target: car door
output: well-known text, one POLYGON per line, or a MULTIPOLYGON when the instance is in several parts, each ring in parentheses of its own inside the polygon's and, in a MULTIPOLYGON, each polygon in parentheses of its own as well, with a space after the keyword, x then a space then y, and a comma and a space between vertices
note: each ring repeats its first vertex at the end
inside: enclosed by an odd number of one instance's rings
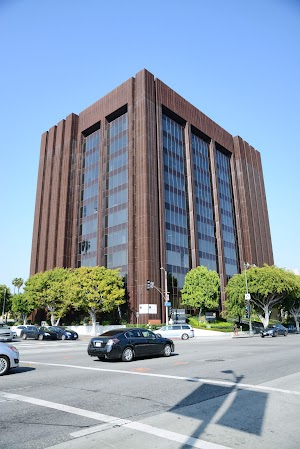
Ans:
POLYGON ((28 326, 25 331, 25 332, 27 336, 27 338, 33 338, 33 339, 37 338, 38 333, 38 329, 34 326, 28 326))
POLYGON ((145 351, 145 340, 142 335, 140 331, 137 329, 131 329, 125 333, 125 337, 127 340, 129 345, 133 347, 135 352, 135 354, 138 358, 138 356, 143 356, 145 351))
POLYGON ((152 332, 146 329, 144 330, 145 329, 141 330, 143 340, 143 350, 145 351, 143 355, 153 355, 161 353, 162 343, 159 343, 159 340, 156 335, 152 332))

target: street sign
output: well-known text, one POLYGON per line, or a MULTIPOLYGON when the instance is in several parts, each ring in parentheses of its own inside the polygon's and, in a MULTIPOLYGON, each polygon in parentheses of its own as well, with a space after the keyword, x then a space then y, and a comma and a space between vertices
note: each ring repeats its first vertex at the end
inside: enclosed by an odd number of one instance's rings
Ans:
POLYGON ((245 296, 245 300, 250 300, 251 298, 251 297, 250 293, 246 293, 245 296))
POLYGON ((167 301, 164 303, 165 307, 171 307, 171 302, 167 301))

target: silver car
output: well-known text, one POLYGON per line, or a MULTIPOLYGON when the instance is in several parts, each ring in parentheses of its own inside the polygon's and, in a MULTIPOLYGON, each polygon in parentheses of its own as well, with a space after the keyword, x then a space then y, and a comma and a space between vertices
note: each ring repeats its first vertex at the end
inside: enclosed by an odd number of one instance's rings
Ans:
POLYGON ((12 341, 15 335, 15 334, 10 328, 10 327, 5 324, 1 323, 0 324, 0 342, 3 341, 7 342, 12 341))
POLYGON ((160 328, 153 332, 160 336, 170 338, 180 338, 184 340, 195 337, 194 336, 194 331, 192 327, 190 325, 186 324, 172 324, 174 325, 170 325, 164 326, 160 328))
POLYGON ((10 369, 17 368, 19 365, 19 352, 13 345, 9 345, 2 343, 0 343, 0 376, 7 374, 7 373, 10 369))

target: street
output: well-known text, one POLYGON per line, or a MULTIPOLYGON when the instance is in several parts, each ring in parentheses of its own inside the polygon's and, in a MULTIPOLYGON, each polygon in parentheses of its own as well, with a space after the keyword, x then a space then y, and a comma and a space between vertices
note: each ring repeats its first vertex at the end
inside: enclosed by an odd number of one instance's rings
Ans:
POLYGON ((299 353, 300 335, 291 334, 286 337, 268 338, 232 338, 228 335, 217 337, 198 337, 187 341, 175 340, 175 352, 171 357, 143 358, 130 363, 100 361, 87 356, 88 337, 74 341, 17 341, 13 343, 20 351, 20 368, 0 378, 1 423, 0 449, 42 449, 46 448, 57 449, 138 449, 187 449, 192 447, 204 449, 250 449, 257 448, 272 449, 276 446, 285 449, 300 449, 299 411, 300 407, 300 362, 299 353))

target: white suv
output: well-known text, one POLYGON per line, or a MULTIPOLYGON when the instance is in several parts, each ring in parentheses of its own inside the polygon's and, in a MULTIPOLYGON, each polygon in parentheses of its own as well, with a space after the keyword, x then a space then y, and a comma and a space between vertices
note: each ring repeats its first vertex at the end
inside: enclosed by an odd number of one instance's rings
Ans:
POLYGON ((190 325, 186 324, 174 324, 172 325, 164 326, 160 328, 153 332, 160 336, 170 338, 180 338, 184 340, 194 337, 194 331, 192 327, 190 325))

